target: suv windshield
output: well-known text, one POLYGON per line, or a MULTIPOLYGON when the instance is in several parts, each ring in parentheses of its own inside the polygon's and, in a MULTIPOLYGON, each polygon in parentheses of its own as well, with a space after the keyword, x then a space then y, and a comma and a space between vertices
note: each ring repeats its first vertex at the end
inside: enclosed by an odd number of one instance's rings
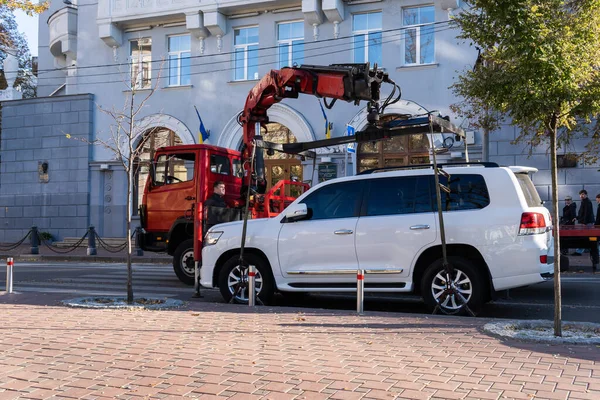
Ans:
POLYGON ((542 201, 532 181, 527 173, 515 173, 517 179, 525 197, 528 207, 537 207, 542 205, 542 201))

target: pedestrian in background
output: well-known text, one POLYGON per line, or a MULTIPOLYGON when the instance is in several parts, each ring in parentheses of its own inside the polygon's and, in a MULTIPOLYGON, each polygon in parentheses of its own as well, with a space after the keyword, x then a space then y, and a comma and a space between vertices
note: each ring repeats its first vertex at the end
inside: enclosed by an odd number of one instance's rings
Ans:
POLYGON ((599 225, 600 227, 600 194, 598 194, 596 195, 597 209, 595 223, 595 225, 599 225))
MULTIPOLYGON (((565 196, 565 205, 563 209, 563 214, 560 220, 560 225, 575 225, 577 218, 577 208, 576 204, 572 200, 572 196, 565 196)), ((568 255, 569 248, 561 248, 561 254, 568 255)))
POLYGON ((561 219, 561 224, 566 225, 574 225, 576 221, 577 217, 577 208, 576 204, 572 200, 572 196, 566 196, 564 200, 565 200, 565 205, 563 209, 563 215, 561 219))
MULTIPOLYGON (((595 222, 592 204, 585 189, 579 190, 579 195, 581 200, 581 204, 579 210, 577 218, 578 223, 585 225, 589 227, 593 226, 594 222, 595 222)), ((583 254, 586 249, 576 249, 576 251, 570 255, 574 256, 579 256, 583 254)), ((594 265, 598 263, 593 263, 594 265)))
POLYGON ((577 219, 580 224, 589 225, 595 222, 593 211, 593 207, 591 202, 588 197, 587 190, 583 189, 579 191, 580 200, 581 198, 581 203, 577 219))

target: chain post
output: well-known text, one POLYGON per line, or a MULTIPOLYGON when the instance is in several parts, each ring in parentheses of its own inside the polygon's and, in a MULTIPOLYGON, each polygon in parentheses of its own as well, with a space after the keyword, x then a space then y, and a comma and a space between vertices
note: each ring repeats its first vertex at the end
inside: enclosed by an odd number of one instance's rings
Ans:
POLYGON ((88 243, 87 254, 88 256, 97 255, 96 240, 96 236, 95 227, 91 224, 89 228, 88 239, 88 243))
POLYGON ((7 267, 6 288, 6 292, 9 294, 13 293, 13 270, 14 262, 12 257, 8 257, 7 260, 7 267))
POLYGON ((200 263, 197 261, 194 262, 195 266, 195 275, 194 294, 191 296, 194 298, 202 298, 203 296, 200 292, 200 277, 201 279, 200 272, 200 263))
POLYGON ((135 230, 134 235, 134 246, 135 246, 133 254, 137 256, 143 256, 143 251, 140 246, 141 239, 140 237, 142 234, 142 228, 138 226, 135 230))
POLYGON ((33 226, 31 229, 31 233, 30 242, 31 246, 30 250, 30 254, 39 254, 39 239, 38 230, 37 226, 33 226))
POLYGON ((360 315, 364 314, 364 283, 365 271, 360 269, 358 270, 357 271, 357 313, 360 315))
POLYGON ((248 295, 249 305, 250 307, 254 307, 256 303, 255 279, 256 273, 256 267, 253 265, 249 265, 248 270, 248 295))

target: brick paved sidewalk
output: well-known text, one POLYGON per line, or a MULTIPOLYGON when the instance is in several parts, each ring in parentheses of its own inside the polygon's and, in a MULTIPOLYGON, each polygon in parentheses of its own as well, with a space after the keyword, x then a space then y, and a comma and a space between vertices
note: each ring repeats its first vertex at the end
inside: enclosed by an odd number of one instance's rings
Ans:
POLYGON ((163 311, 138 311, 74 309, 58 306, 59 294, 27 293, 15 295, 0 295, 0 399, 95 398, 140 399, 144 398, 261 399, 600 399, 600 349, 595 346, 533 344, 495 338, 481 332, 485 319, 381 313, 372 313, 359 317, 352 312, 260 307, 251 312, 248 307, 214 303, 189 303, 183 309, 163 311))

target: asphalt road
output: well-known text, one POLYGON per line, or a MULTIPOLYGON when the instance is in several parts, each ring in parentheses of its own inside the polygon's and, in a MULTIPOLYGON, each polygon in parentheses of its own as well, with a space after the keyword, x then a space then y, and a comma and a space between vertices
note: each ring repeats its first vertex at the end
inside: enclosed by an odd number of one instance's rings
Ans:
MULTIPOLYGON (((63 293, 77 297, 100 295, 111 296, 124 296, 126 283, 126 266, 122 264, 70 262, 54 263, 22 263, 15 264, 13 290, 17 292, 63 293)), ((553 281, 500 293, 500 297, 485 306, 480 316, 484 317, 518 319, 552 319, 554 310, 554 296, 553 281)), ((200 299, 192 299, 193 288, 182 284, 175 276, 170 265, 150 264, 134 264, 134 296, 139 297, 167 297, 190 301, 223 302, 218 290, 202 290, 204 297, 200 299)), ((564 273, 561 278, 562 288, 562 321, 583 321, 600 323, 600 275, 593 275, 589 273, 564 273)), ((367 294, 364 305, 365 311, 384 311, 427 314, 427 311, 420 298, 408 295, 385 294, 371 295, 367 294)), ((279 295, 275 297, 274 306, 296 306, 313 308, 356 309, 356 299, 354 295, 322 294, 312 294, 298 298, 289 298, 279 295)), ((0 268, 0 290, 6 290, 6 276, 4 268, 0 268)))

